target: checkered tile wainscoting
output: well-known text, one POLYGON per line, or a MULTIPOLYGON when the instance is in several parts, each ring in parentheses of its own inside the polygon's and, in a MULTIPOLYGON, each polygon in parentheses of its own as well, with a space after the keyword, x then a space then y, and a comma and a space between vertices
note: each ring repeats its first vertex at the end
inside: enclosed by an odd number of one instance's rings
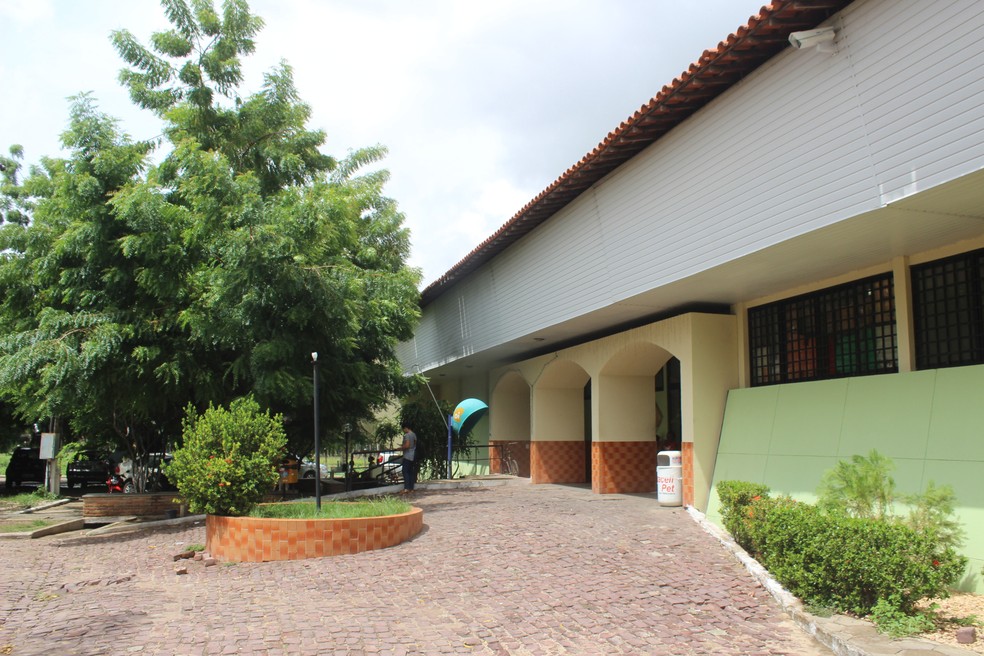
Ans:
POLYGON ((694 463, 693 442, 682 442, 682 466, 683 488, 683 504, 687 506, 693 506, 695 498, 694 485, 694 463))
POLYGON ((530 456, 531 450, 529 441, 490 440, 490 446, 503 448, 491 448, 490 463, 491 473, 503 473, 500 458, 500 454, 504 457, 510 457, 516 461, 518 468, 518 476, 528 478, 530 477, 530 456))
POLYGON ((593 442, 592 447, 592 491, 599 494, 620 493, 647 493, 656 491, 656 464, 657 442, 593 442))
POLYGON ((585 445, 583 441, 544 442, 532 441, 531 446, 531 483, 585 483, 585 445))

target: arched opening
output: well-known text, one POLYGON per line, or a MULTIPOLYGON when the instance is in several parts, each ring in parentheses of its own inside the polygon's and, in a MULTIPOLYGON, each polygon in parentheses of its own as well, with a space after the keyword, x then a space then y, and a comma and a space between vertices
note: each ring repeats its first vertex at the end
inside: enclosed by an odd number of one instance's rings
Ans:
POLYGON ((599 377, 596 406, 598 413, 598 433, 592 446, 592 489, 599 493, 646 493, 656 491, 657 451, 671 439, 680 440, 681 415, 680 374, 679 361, 667 350, 649 342, 637 342, 626 347, 614 355, 604 366, 599 377))
POLYGON ((590 377, 582 367, 574 362, 561 360, 553 362, 546 366, 533 390, 531 447, 530 454, 531 479, 533 483, 583 483, 587 481, 586 470, 585 439, 591 439, 590 430, 585 430, 585 418, 591 416, 585 409, 586 386, 590 383, 590 377))
POLYGON ((499 379, 492 393, 489 416, 490 420, 489 459, 491 473, 506 473, 530 478, 530 448, 531 426, 530 386, 518 372, 508 372, 499 379))

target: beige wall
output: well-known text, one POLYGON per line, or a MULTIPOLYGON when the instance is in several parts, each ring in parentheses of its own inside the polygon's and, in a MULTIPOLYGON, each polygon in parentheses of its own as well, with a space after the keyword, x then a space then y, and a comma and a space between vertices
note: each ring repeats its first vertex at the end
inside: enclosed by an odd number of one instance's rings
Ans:
POLYGON ((597 396, 598 422, 598 430, 594 435, 594 441, 654 441, 656 438, 654 373, 647 376, 618 376, 602 375, 592 400, 597 396))
POLYGON ((504 441, 529 441, 531 432, 531 413, 530 409, 531 391, 529 384, 518 371, 510 371, 505 374, 495 383, 489 404, 490 439, 504 441))

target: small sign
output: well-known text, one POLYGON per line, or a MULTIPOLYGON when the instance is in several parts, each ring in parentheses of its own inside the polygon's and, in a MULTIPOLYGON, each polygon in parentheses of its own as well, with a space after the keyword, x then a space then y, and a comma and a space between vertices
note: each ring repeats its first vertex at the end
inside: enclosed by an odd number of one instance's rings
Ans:
POLYGON ((39 458, 43 460, 51 460, 55 458, 55 454, 57 441, 57 433, 42 433, 40 447, 39 458))

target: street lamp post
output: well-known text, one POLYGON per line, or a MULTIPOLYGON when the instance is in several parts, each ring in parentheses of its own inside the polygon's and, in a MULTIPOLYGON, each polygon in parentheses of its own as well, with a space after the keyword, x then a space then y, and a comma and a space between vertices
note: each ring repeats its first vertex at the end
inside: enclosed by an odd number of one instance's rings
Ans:
POLYGON ((315 460, 315 488, 316 510, 320 513, 321 508, 320 465, 321 467, 320 452, 319 407, 319 387, 318 364, 318 352, 312 352, 313 378, 314 438, 315 460))
POLYGON ((346 492, 351 491, 351 478, 353 466, 353 460, 350 455, 350 438, 351 426, 348 422, 342 426, 342 430, 345 436, 345 445, 346 461, 345 465, 346 477, 346 492))

